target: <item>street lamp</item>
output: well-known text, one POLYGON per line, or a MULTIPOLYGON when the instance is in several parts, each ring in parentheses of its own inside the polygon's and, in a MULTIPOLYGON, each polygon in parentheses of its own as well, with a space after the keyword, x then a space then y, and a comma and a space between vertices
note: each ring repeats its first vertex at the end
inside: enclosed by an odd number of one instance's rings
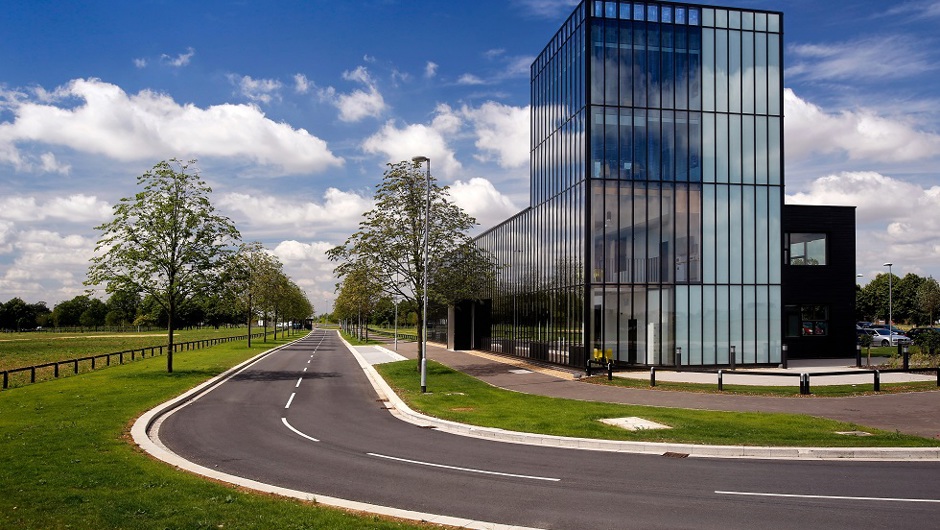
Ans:
POLYGON ((893 264, 889 262, 882 265, 888 267, 889 273, 889 320, 888 318, 889 340, 893 332, 893 328, 892 299, 893 295, 892 292, 893 288, 892 283, 892 277, 893 275, 891 269, 893 264))
POLYGON ((424 237, 424 259, 423 282, 423 298, 422 341, 421 349, 419 358, 420 368, 420 384, 422 393, 426 393, 426 369, 427 347, 427 321, 428 317, 427 306, 428 297, 427 293, 428 285, 429 220, 430 210, 430 158, 423 156, 416 156, 411 159, 416 164, 426 163, 426 195, 424 237))

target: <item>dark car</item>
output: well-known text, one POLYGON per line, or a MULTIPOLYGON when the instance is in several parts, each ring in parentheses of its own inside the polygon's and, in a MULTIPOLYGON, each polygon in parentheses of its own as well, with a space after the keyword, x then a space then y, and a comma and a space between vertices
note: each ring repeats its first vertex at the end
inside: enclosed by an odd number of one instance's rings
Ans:
POLYGON ((932 327, 917 327, 919 328, 914 328, 905 333, 907 336, 916 341, 916 337, 926 332, 931 331, 940 332, 940 328, 932 327))

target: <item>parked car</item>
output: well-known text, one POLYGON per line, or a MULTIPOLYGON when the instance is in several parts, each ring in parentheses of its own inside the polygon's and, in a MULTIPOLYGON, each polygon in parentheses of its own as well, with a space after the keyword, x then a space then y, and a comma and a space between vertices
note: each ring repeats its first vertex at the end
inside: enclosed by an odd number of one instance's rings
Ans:
POLYGON ((869 328, 865 330, 872 336, 872 346, 896 346, 899 344, 909 344, 912 342, 910 338, 902 334, 896 333, 891 333, 888 329, 882 328, 869 328))
POLYGON ((918 336, 925 332, 930 331, 935 331, 940 332, 940 328, 934 327, 917 327, 919 328, 914 328, 905 333, 907 336, 913 340, 916 340, 917 336, 918 336))
MULTIPOLYGON (((867 328, 876 329, 887 329, 890 327, 885 324, 873 324, 867 328)), ((895 333, 903 335, 906 335, 906 331, 896 326, 891 326, 891 330, 895 333)))

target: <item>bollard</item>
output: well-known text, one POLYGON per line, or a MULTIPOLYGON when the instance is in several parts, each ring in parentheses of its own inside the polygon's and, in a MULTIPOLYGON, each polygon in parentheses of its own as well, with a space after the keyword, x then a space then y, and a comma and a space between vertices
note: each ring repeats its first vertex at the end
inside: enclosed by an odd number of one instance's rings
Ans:
POLYGON ((909 348, 906 344, 902 347, 903 355, 903 369, 905 370, 909 370, 909 348))
POLYGON ((612 381, 612 369, 613 365, 612 361, 608 361, 607 367, 608 377, 608 381, 612 381))
MULTIPOLYGON (((650 386, 655 388, 656 384, 656 371, 655 367, 651 367, 650 378, 650 386)), ((940 382, 940 377, 938 377, 938 382, 940 382)), ((940 370, 938 370, 938 374, 940 374, 940 370)))
POLYGON ((805 395, 805 373, 801 373, 800 375, 799 384, 799 394, 801 395, 805 395))
POLYGON ((876 392, 880 392, 880 371, 875 369, 874 374, 874 382, 873 386, 874 386, 873 390, 876 392))
POLYGON ((862 347, 859 343, 856 346, 856 368, 860 368, 861 366, 861 357, 862 347))
POLYGON ((810 395, 811 393, 810 378, 810 374, 806 372, 805 377, 805 391, 806 395, 810 395))
POLYGON ((585 371, 587 377, 591 377, 591 360, 587 358, 585 371))
POLYGON ((787 363, 788 365, 788 347, 785 343, 782 344, 781 353, 782 353, 781 358, 781 368, 786 369, 788 368, 787 363))
POLYGON ((718 370, 718 389, 719 391, 723 391, 723 372, 722 370, 718 370))
POLYGON ((736 369, 735 365, 736 363, 736 355, 735 351, 736 349, 734 345, 731 345, 729 354, 731 371, 736 369))
POLYGON ((682 354, 682 348, 677 346, 676 351, 676 371, 679 372, 681 371, 682 361, 681 362, 682 354))

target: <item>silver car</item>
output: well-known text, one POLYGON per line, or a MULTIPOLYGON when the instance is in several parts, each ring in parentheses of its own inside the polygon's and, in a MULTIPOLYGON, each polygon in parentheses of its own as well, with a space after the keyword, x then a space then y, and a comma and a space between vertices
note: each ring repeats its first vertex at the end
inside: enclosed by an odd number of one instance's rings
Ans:
POLYGON ((887 329, 881 328, 868 328, 864 330, 872 336, 872 345, 885 347, 886 346, 896 346, 899 344, 909 344, 913 341, 908 337, 902 334, 897 333, 893 333, 887 329))

